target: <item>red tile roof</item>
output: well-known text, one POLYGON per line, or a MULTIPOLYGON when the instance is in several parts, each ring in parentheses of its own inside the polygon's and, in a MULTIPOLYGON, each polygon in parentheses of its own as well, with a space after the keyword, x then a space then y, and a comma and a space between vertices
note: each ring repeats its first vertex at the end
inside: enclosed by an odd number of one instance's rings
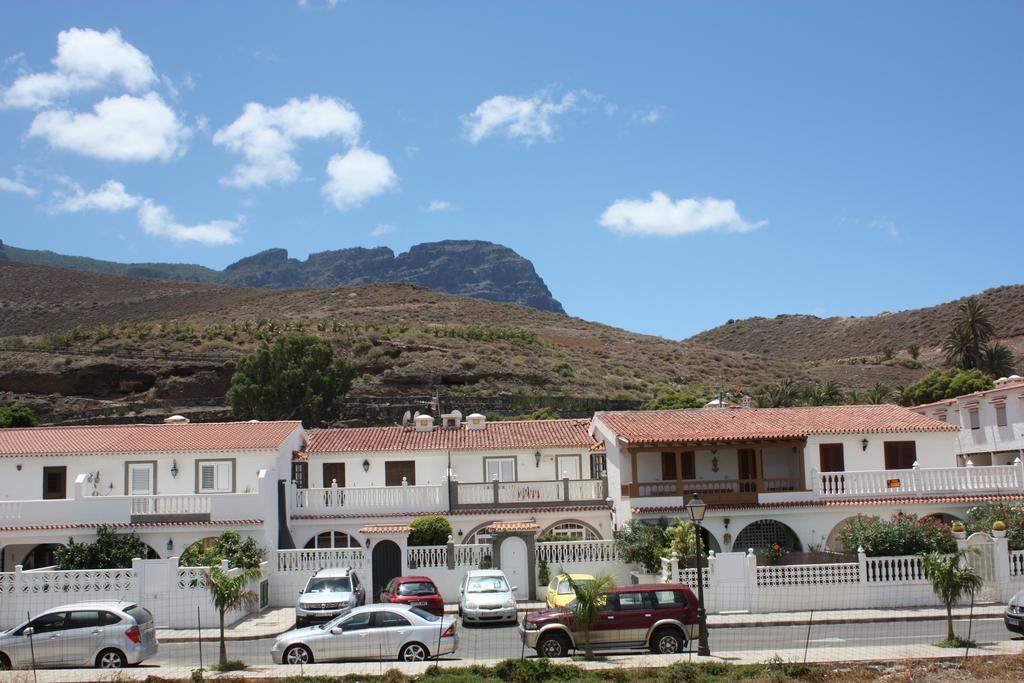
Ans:
POLYGON ((432 432, 419 432, 410 427, 383 427, 311 430, 307 453, 316 453, 472 450, 540 448, 549 447, 590 448, 595 442, 588 432, 590 421, 583 419, 488 422, 483 430, 468 430, 463 426, 457 429, 434 428, 432 432))
MULTIPOLYGON (((225 526, 230 528, 241 527, 262 527, 264 521, 260 519, 243 519, 239 520, 210 520, 149 522, 129 523, 107 523, 103 525, 115 528, 157 528, 180 527, 215 526, 225 526)), ((35 525, 15 527, 0 527, 0 532, 43 531, 78 529, 95 529, 99 524, 84 524, 68 523, 66 524, 44 525, 35 525)))
MULTIPOLYGON (((766 503, 762 504, 750 503, 729 504, 725 503, 707 504, 708 509, 759 509, 815 507, 838 507, 884 505, 950 504, 1010 501, 1024 501, 1024 494, 993 494, 989 495, 964 495, 870 498, 859 499, 791 501, 766 503)), ((686 512, 685 506, 671 506, 633 507, 632 512, 636 514, 655 514, 669 512, 686 512)))
MULTIPOLYGON (((1005 383, 992 388, 958 396, 958 397, 946 399, 929 403, 913 406, 914 409, 927 408, 939 405, 956 403, 958 401, 970 397, 981 397, 993 393, 1006 392, 1008 393, 1024 389, 1024 381, 1015 381, 1005 383)), ((1024 393, 1020 396, 1024 399, 1024 393)))
POLYGON ((271 422, 193 423, 104 425, 23 428, 0 429, 0 456, 99 454, 255 450, 277 449, 301 423, 297 421, 277 421, 271 422))
POLYGON ((410 525, 404 524, 375 524, 365 526, 360 528, 359 532, 363 534, 407 534, 413 531, 410 525))
POLYGON ((812 434, 846 434, 931 431, 958 431, 958 427, 916 413, 906 408, 893 405, 855 405, 815 407, 743 409, 712 409, 600 412, 594 417, 618 435, 633 443, 734 441, 803 438, 812 434))
POLYGON ((528 531, 539 531, 540 528, 538 524, 529 520, 522 520, 518 521, 505 521, 495 522, 486 528, 493 533, 504 533, 528 531))

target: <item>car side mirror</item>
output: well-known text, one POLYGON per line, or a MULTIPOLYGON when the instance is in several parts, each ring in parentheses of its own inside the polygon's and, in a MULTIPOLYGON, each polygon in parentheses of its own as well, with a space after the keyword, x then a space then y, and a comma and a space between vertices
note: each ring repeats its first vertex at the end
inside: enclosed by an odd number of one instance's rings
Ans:
POLYGON ((331 634, 334 635, 339 635, 343 633, 343 629, 339 626, 335 626, 330 629, 331 634))
POLYGON ((512 586, 510 590, 510 592, 514 592, 519 589, 518 588, 517 586, 512 586))
POLYGON ((25 636, 32 636, 35 632, 33 627, 30 626, 25 628, 21 633, 25 636))

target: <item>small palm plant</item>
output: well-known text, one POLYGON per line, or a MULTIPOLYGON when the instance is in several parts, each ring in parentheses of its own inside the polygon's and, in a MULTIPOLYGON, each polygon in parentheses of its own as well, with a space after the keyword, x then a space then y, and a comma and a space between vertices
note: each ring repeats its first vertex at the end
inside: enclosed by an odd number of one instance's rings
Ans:
POLYGON ((232 576, 220 566, 214 566, 207 568, 207 586, 214 604, 219 614, 220 635, 219 642, 219 663, 222 668, 228 664, 225 637, 225 614, 232 609, 250 608, 258 602, 259 597, 257 593, 247 588, 249 583, 260 578, 263 574, 259 568, 251 568, 242 570, 237 576, 232 576))
POLYGON ((964 562, 965 553, 962 549, 948 555, 934 552, 921 555, 925 575, 931 583, 933 590, 946 607, 947 617, 947 634, 946 643, 951 646, 957 646, 962 642, 956 637, 953 629, 952 606, 965 595, 972 595, 983 587, 983 579, 975 570, 964 562))
POLYGON ((588 660, 593 657, 593 651, 590 636, 590 630, 597 621, 601 609, 606 603, 605 589, 614 586, 614 577, 607 575, 596 576, 592 581, 580 583, 575 582, 570 574, 566 576, 570 587, 575 592, 575 617, 577 627, 582 631, 584 640, 585 656, 588 660))

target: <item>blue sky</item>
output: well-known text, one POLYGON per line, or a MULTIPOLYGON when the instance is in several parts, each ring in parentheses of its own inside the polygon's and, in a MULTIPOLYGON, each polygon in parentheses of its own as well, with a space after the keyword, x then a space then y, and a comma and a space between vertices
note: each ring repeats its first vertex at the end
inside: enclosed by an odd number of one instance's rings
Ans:
POLYGON ((218 268, 268 247, 285 247, 296 258, 327 249, 384 245, 398 252, 424 241, 476 238, 506 244, 530 259, 570 315, 679 339, 733 318, 784 313, 860 315, 929 305, 1017 280, 1024 182, 1023 4, 1010 2, 708 3, 315 2, 301 3, 19 3, 6 6, 0 31, 0 237, 9 244, 122 261, 195 262, 218 268))

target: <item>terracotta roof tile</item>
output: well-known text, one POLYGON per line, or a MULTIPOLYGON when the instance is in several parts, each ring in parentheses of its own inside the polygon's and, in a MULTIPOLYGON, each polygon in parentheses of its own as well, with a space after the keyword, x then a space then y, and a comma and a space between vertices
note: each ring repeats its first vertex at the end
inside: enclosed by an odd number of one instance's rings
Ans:
POLYGON ((419 432, 412 428, 398 427, 381 427, 311 430, 307 452, 314 453, 470 450, 540 448, 547 447, 590 448, 595 442, 588 432, 590 421, 583 419, 488 422, 484 430, 469 430, 464 426, 454 429, 435 428, 430 432, 419 432))
POLYGON ((893 405, 856 405, 848 406, 742 409, 711 409, 599 412, 594 417, 631 443, 730 441, 803 438, 812 434, 849 434, 916 431, 958 431, 958 427, 923 416, 908 409, 893 405))
MULTIPOLYGON (((238 527, 242 526, 249 527, 260 527, 264 524, 262 519, 242 519, 240 520, 208 520, 186 521, 143 522, 135 523, 108 523, 103 525, 115 528, 158 528, 181 527, 217 526, 238 527)), ((66 530, 75 529, 96 529, 98 524, 79 524, 69 523, 67 524, 45 525, 35 525, 15 527, 0 527, 0 532, 39 531, 66 530)))
MULTIPOLYGON (((958 396, 958 397, 946 399, 930 403, 915 405, 913 409, 926 408, 938 405, 956 403, 958 400, 970 397, 981 397, 991 393, 1006 392, 1013 392, 1024 388, 1024 381, 1017 381, 1013 382, 1008 382, 992 388, 958 396)), ((1024 398, 1024 393, 1021 397, 1024 398)))
POLYGON ((0 430, 0 456, 100 454, 115 453, 144 453, 194 451, 264 450, 278 448, 301 423, 297 421, 273 422, 138 424, 19 428, 0 430))
POLYGON ((594 444, 590 449, 591 452, 599 453, 603 453, 607 450, 603 439, 594 444))
MULTIPOLYGON (((764 509, 814 507, 842 507, 880 505, 898 505, 976 503, 1007 501, 1024 501, 1024 494, 993 494, 991 495, 963 495, 872 498, 868 499, 818 500, 776 502, 760 504, 749 503, 737 504, 719 503, 706 505, 710 509, 764 509)), ((653 514, 669 512, 686 512, 685 506, 671 506, 632 507, 632 512, 636 514, 653 514)))
POLYGON ((363 534, 407 534, 412 532, 412 528, 406 524, 372 524, 360 528, 359 532, 363 534))
POLYGON ((529 520, 522 520, 518 521, 505 521, 495 522, 486 528, 493 533, 503 533, 529 531, 539 531, 540 527, 537 523, 529 520))

